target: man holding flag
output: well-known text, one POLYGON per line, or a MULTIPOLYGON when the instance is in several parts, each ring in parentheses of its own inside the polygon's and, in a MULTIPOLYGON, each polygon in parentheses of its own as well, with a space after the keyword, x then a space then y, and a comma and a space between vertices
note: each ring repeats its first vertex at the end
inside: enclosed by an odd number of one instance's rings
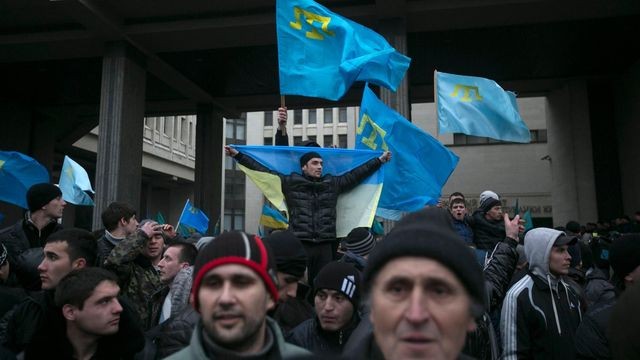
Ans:
POLYGON ((385 151, 380 157, 371 159, 363 164, 339 176, 334 176, 330 174, 323 174, 323 160, 320 154, 314 151, 304 153, 300 158, 301 173, 282 174, 268 168, 247 155, 242 153, 230 146, 225 146, 225 151, 227 155, 232 157, 240 164, 250 169, 278 175, 289 213, 289 226, 294 235, 301 240, 308 255, 308 268, 309 282, 311 283, 318 272, 322 267, 333 260, 337 249, 336 230, 336 207, 339 194, 350 190, 376 171, 383 164, 391 160, 391 152, 385 151))

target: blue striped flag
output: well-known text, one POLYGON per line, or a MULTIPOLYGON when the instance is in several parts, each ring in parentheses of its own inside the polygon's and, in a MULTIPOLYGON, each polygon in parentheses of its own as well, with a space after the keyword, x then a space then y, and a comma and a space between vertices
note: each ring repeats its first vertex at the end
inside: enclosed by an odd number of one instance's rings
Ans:
POLYGON ((436 92, 436 104, 439 128, 440 133, 463 133, 469 135, 492 138, 499 140, 524 143, 530 142, 530 131, 520 116, 517 105, 515 93, 503 90, 495 81, 479 77, 457 75, 440 72, 435 72, 436 92))
POLYGON ((187 199, 184 207, 180 217, 178 221, 178 231, 184 236, 189 236, 196 231, 202 235, 205 235, 208 229, 209 223, 209 219, 205 213, 201 210, 197 208, 187 199))
POLYGON ((39 162, 32 158, 19 152, 9 151, 0 151, 0 200, 28 209, 26 198, 26 193, 31 186, 40 183, 49 183, 49 173, 39 162))
POLYGON ((260 219, 260 224, 268 227, 274 229, 288 229, 288 219, 285 217, 278 211, 264 204, 262 212, 260 219))
POLYGON ((66 202, 77 205, 94 205, 94 201, 86 192, 94 193, 90 181, 89 177, 85 169, 80 165, 69 157, 65 156, 59 182, 59 187, 66 202))

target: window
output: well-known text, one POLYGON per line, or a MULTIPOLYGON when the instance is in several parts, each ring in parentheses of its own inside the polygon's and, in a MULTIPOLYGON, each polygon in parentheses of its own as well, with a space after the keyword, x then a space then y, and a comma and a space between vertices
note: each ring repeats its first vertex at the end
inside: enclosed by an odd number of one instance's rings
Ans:
MULTIPOLYGON (((514 144, 511 142, 498 140, 486 137, 481 137, 463 134, 459 133, 454 133, 454 145, 475 145, 498 144, 514 144)), ((547 129, 537 129, 535 130, 530 130, 531 138, 531 143, 547 143, 547 129)))
POLYGON ((273 113, 272 111, 268 111, 264 113, 264 126, 273 126, 273 113))
POLYGON ((263 143, 265 146, 269 146, 273 145, 273 138, 271 137, 264 137, 264 139, 263 143))
POLYGON ((225 156, 225 169, 228 170, 234 170, 235 168, 235 162, 231 156, 225 156))
POLYGON ((152 128, 154 124, 154 118, 150 117, 146 117, 144 123, 145 121, 145 127, 150 128, 152 128))
POLYGON ((314 109, 310 110, 309 109, 308 124, 316 124, 317 119, 316 118, 316 110, 314 109))
POLYGON ((341 148, 345 149, 348 147, 347 142, 347 135, 338 135, 338 144, 339 148, 341 148))
POLYGON ((226 209, 224 216, 224 231, 239 230, 244 230, 244 213, 239 209, 226 209))
POLYGON ((302 110, 294 110, 294 125, 297 125, 302 124, 302 110))
POLYGON ((234 127, 233 120, 227 120, 225 126, 225 128, 226 138, 230 138, 231 139, 235 138, 234 131, 234 127))
POLYGON ((347 121, 347 109, 345 108, 340 108, 339 111, 339 122, 342 123, 346 123, 347 121))
POLYGON ((233 229, 236 230, 244 230, 244 215, 242 214, 238 214, 234 215, 234 220, 233 229))
POLYGON ((181 143, 187 143, 188 141, 188 133, 189 125, 187 119, 183 117, 184 118, 180 118, 181 126, 181 133, 180 137, 181 143))
POLYGON ((159 132, 161 131, 161 118, 156 117, 154 118, 155 126, 155 130, 159 132))
POLYGON ((298 146, 300 145, 302 141, 302 137, 300 136, 294 136, 293 138, 293 142, 294 146, 298 146))
POLYGON ((194 131, 193 126, 194 128, 194 124, 193 122, 189 122, 189 145, 192 145, 194 141, 194 131))
POLYGON ((324 135, 323 139, 324 147, 329 147, 333 145, 333 135, 324 135))
POLYGON ((330 108, 324 108, 324 122, 325 124, 329 124, 333 122, 333 118, 332 109, 330 108))
POLYGON ((238 121, 237 125, 236 126, 236 137, 234 137, 238 140, 245 140, 245 136, 246 132, 245 130, 245 126, 244 122, 238 121))
POLYGON ((171 132, 172 128, 171 124, 175 121, 175 117, 171 116, 172 117, 166 117, 164 118, 163 129, 163 133, 169 137, 171 137, 171 132))

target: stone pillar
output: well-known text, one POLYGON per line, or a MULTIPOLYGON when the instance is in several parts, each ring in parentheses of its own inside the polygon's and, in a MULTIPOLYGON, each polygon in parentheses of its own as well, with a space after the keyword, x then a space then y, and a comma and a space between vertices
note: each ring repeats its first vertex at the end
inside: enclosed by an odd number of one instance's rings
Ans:
MULTIPOLYGON (((409 87, 408 82, 409 70, 407 72, 399 85, 395 93, 388 89, 381 87, 380 98, 386 105, 395 110, 407 119, 411 121, 411 111, 408 93, 409 87)), ((380 28, 382 35, 386 38, 390 45, 394 47, 400 53, 407 55, 407 46, 406 23, 405 19, 397 18, 391 19, 384 19, 380 21, 380 28)))
POLYGON ((553 218, 554 226, 564 226, 568 220, 575 220, 581 223, 597 220, 598 216, 596 201, 593 161, 587 88, 585 82, 580 80, 568 81, 565 86, 552 92, 547 98, 548 151, 551 158, 553 218))
POLYGON ((210 219, 209 228, 209 232, 213 231, 217 221, 223 214, 223 163, 224 159, 223 148, 224 144, 223 119, 222 113, 216 110, 210 105, 198 105, 197 112, 196 138, 195 178, 194 185, 194 198, 195 206, 204 211, 210 219))
POLYGON ((134 209, 138 209, 140 201, 143 128, 145 108, 146 74, 143 56, 134 49, 122 42, 106 44, 103 62, 99 122, 99 133, 97 153, 96 180, 95 188, 96 192, 93 216, 93 229, 102 228, 101 212, 113 201, 121 201, 132 205, 134 209))

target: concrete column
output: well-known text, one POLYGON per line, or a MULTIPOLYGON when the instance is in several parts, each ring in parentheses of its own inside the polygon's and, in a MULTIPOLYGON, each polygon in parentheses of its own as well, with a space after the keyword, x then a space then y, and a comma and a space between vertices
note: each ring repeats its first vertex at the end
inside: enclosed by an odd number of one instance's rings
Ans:
POLYGON ((145 107, 146 73, 143 56, 123 42, 107 44, 103 61, 101 97, 100 101, 99 128, 96 174, 96 193, 93 217, 93 229, 102 228, 101 213, 112 201, 120 201, 128 203, 138 210, 140 199, 143 129, 145 107))
POLYGON ((598 219, 596 200, 590 125, 588 106, 588 96, 585 82, 580 80, 568 81, 565 86, 552 92, 547 98, 548 151, 551 158, 553 219, 554 226, 565 225, 567 221, 572 220, 584 223, 598 219))
POLYGON ((210 219, 209 232, 213 231, 216 223, 223 213, 223 163, 224 159, 223 148, 224 144, 223 117, 221 112, 217 111, 210 105, 199 105, 197 109, 196 140, 195 176, 194 187, 194 198, 195 206, 204 211, 210 219))
MULTIPOLYGON (((395 110, 409 120, 411 120, 411 114, 408 90, 408 82, 409 71, 407 71, 395 93, 388 89, 381 87, 380 98, 386 105, 395 110)), ((399 52, 406 55, 408 50, 407 45, 406 19, 396 18, 392 19, 384 19, 380 21, 380 29, 382 34, 393 47, 399 52)))

